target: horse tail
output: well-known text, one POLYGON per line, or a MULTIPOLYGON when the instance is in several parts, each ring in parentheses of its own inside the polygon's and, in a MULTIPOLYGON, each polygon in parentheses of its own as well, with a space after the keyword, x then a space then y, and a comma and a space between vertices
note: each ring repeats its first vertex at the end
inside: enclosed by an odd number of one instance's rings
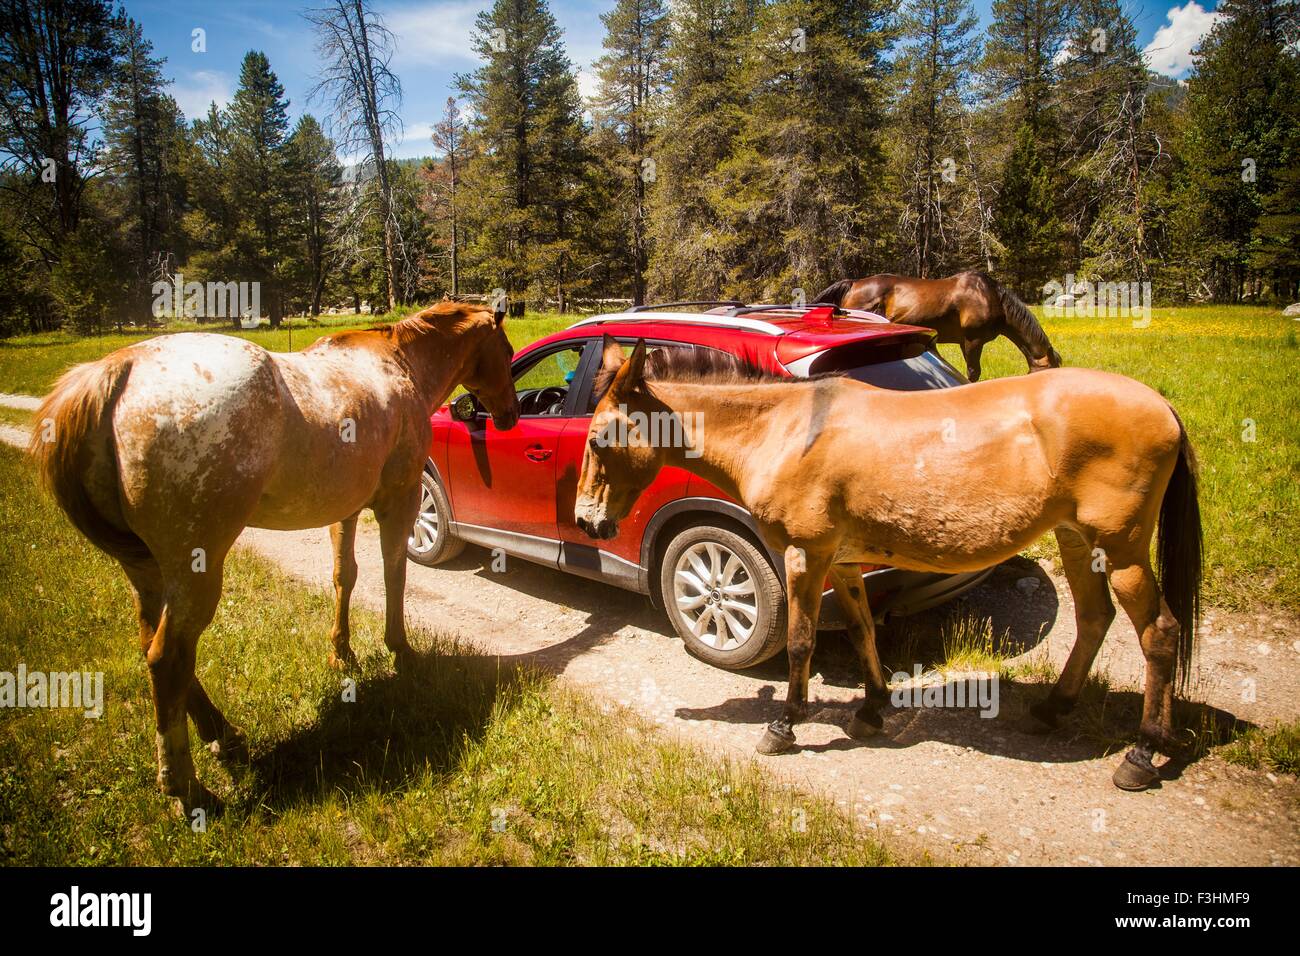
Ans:
POLYGON ((990 277, 984 276, 985 280, 990 284, 1000 303, 1005 321, 1015 329, 1026 344, 1040 353, 1049 356, 1053 367, 1059 367, 1061 363, 1060 355, 1052 346, 1044 329, 1030 310, 1012 291, 1002 286, 990 277))
POLYGON ((813 303, 829 304, 839 306, 842 302, 844 297, 850 290, 857 280, 843 279, 834 283, 821 292, 815 299, 813 303))
POLYGON ((1171 407, 1180 431, 1180 446, 1176 464, 1162 499, 1157 536, 1157 567, 1161 590, 1166 604, 1180 626, 1176 666, 1176 682, 1180 692, 1185 691, 1190 670, 1200 612, 1200 594, 1203 572, 1203 533, 1199 506, 1196 457, 1183 424, 1171 407))
POLYGON ((35 413, 36 424, 28 448, 43 483, 76 528, 99 549, 120 560, 140 560, 151 556, 146 544, 127 527, 121 513, 106 515, 91 497, 87 485, 87 474, 94 465, 108 462, 116 499, 119 486, 117 459, 111 424, 112 410, 130 373, 131 357, 115 353, 97 361, 78 365, 63 375, 35 413))

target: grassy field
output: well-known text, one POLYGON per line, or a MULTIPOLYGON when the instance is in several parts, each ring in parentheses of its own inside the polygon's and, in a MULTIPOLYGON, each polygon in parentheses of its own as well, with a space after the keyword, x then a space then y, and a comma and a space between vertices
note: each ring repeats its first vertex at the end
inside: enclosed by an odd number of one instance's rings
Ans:
POLYGON ((15 450, 0 445, 0 671, 102 671, 105 715, 95 720, 70 710, 0 708, 0 864, 771 864, 885 864, 896 860, 830 804, 766 782, 752 766, 726 763, 659 739, 651 727, 627 712, 602 708, 537 673, 508 669, 445 636, 415 632, 411 641, 428 656, 408 675, 396 676, 382 644, 382 622, 375 614, 353 609, 354 644, 362 661, 354 703, 343 702, 339 675, 324 664, 332 611, 327 595, 300 588, 254 554, 238 553, 227 564, 223 603, 199 646, 199 674, 217 705, 250 735, 252 766, 229 774, 203 749, 196 752, 199 775, 227 801, 227 810, 199 834, 171 819, 156 788, 152 707, 125 580, 116 565, 88 545, 35 487, 33 471, 15 450))
MULTIPOLYGON (((1198 306, 1155 309, 1149 327, 1137 329, 1128 318, 1043 317, 1044 325, 1067 364, 1106 369, 1134 377, 1164 393, 1183 418, 1202 463, 1201 500, 1207 551, 1206 602, 1240 610, 1260 603, 1300 610, 1300 507, 1300 347, 1297 323, 1270 308, 1198 306)), ((85 338, 55 333, 0 341, 0 391, 42 394, 66 366, 96 357, 152 333, 85 338)), ((275 350, 303 347, 330 331, 374 322, 368 317, 342 316, 331 325, 305 325, 273 331, 232 332, 275 350)), ((518 346, 565 327, 573 318, 554 315, 533 315, 508 321, 511 339, 518 346)), ((985 377, 1024 373, 1024 358, 1003 338, 984 349, 985 377)), ((1035 556, 1054 554, 1055 542, 1049 535, 1034 551, 1035 556)), ((945 356, 964 369, 957 346, 942 346, 945 356)))
MULTIPOLYGON (((1281 315, 1280 310, 1257 307, 1198 306, 1154 309, 1149 327, 1137 329, 1128 318, 1043 317, 1043 323, 1066 365, 1094 367, 1124 374, 1150 385, 1167 397, 1184 421, 1201 463, 1200 497, 1207 556, 1206 597, 1208 603, 1241 609, 1260 603, 1300 610, 1300 477, 1300 324, 1281 315)), ((989 377, 1024 373, 1024 358, 1003 338, 985 348, 984 372, 989 377)), ((959 349, 943 345, 945 355, 961 368, 959 349)))

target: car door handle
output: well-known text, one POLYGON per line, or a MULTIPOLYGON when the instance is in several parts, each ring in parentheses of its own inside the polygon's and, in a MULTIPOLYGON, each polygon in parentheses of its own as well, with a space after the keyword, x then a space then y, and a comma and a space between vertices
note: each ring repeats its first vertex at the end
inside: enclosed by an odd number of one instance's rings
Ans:
POLYGON ((551 450, 544 448, 540 445, 535 445, 525 448, 525 455, 529 460, 537 462, 543 462, 549 459, 552 454, 551 450))

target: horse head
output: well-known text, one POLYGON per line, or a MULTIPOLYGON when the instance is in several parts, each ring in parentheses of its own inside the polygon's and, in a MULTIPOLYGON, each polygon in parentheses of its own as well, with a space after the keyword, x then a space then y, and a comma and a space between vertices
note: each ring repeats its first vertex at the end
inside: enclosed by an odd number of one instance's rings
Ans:
POLYGON ((598 392, 604 382, 609 383, 593 414, 576 494, 575 521, 593 539, 606 540, 616 536, 619 522, 625 518, 640 495, 655 478, 663 464, 664 450, 645 438, 645 429, 637 424, 663 408, 644 385, 646 349, 645 340, 640 340, 625 361, 621 347, 606 334, 602 364, 596 386, 598 392))

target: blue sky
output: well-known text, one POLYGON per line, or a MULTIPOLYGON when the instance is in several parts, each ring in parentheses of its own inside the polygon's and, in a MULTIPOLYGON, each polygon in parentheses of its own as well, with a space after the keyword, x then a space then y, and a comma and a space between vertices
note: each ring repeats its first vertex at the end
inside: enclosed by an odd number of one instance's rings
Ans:
MULTIPOLYGON (((295 119, 307 110, 320 115, 322 106, 306 102, 317 70, 313 35, 300 13, 308 3, 246 0, 125 0, 127 12, 141 23, 157 54, 167 57, 165 74, 173 83, 172 91, 190 119, 204 114, 209 102, 227 103, 236 86, 240 62, 247 49, 265 51, 291 102, 289 111, 295 119), (191 51, 193 29, 206 30, 206 53, 191 51)), ((398 158, 430 154, 429 133, 452 89, 454 74, 473 70, 478 62, 468 42, 476 12, 488 5, 488 0, 380 0, 376 6, 399 41, 394 66, 403 84, 405 138, 393 151, 398 158)), ((1142 45, 1147 46, 1152 69, 1180 78, 1190 66, 1189 52, 1213 21, 1215 0, 1156 0, 1140 4, 1130 1, 1142 45)), ((579 72, 580 87, 589 91, 592 82, 590 62, 601 54, 603 27, 598 16, 614 7, 614 0, 552 0, 552 8, 564 33, 567 52, 579 72)), ((992 0, 973 0, 984 24, 989 23, 992 0)))

